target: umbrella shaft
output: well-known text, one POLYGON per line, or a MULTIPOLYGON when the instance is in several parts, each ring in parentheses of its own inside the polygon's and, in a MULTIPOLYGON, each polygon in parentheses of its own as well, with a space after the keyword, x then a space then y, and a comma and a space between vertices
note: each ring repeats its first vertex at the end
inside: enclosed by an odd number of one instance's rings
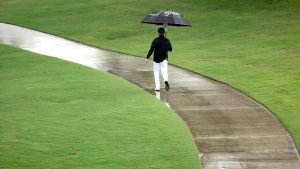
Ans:
POLYGON ((163 27, 165 30, 166 33, 168 29, 168 23, 164 23, 163 26, 163 27))

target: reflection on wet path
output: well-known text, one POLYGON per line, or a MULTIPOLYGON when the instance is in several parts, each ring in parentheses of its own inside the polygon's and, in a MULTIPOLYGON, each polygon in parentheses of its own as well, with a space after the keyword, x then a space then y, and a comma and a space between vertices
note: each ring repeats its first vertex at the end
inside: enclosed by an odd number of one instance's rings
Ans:
POLYGON ((154 84, 151 64, 145 64, 143 59, 103 50, 78 43, 54 36, 11 25, 0 23, 0 43, 10 45, 34 52, 55 57, 77 63, 99 70, 109 72, 125 79, 139 86, 152 94, 157 98, 173 109, 186 123, 189 127, 194 137, 196 144, 203 154, 202 158, 204 169, 257 169, 281 169, 285 168, 294 169, 300 169, 299 155, 289 135, 276 118, 263 107, 249 98, 227 86, 188 71, 171 66, 169 68, 169 75, 171 90, 167 92, 163 90, 155 93, 153 90, 154 84))

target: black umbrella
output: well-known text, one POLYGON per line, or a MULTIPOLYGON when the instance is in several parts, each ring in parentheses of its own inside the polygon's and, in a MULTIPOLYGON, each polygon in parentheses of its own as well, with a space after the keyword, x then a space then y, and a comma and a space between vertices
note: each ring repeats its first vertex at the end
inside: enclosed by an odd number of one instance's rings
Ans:
POLYGON ((173 26, 191 26, 190 22, 181 15, 180 13, 172 11, 170 11, 162 10, 157 12, 153 12, 146 16, 142 21, 142 23, 153 24, 160 25, 164 25, 165 28, 165 30, 168 25, 173 26))

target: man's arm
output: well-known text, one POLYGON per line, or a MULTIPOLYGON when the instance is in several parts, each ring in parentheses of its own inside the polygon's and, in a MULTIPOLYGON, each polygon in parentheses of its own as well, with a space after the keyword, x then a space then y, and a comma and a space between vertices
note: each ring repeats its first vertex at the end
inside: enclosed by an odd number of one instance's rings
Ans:
POLYGON ((168 51, 172 52, 172 46, 170 40, 169 43, 168 51))
POLYGON ((155 41, 154 39, 149 50, 148 54, 147 55, 147 59, 149 59, 149 58, 152 54, 154 51, 156 42, 155 41))
POLYGON ((151 56, 154 51, 155 47, 155 40, 153 40, 153 41, 150 48, 146 58, 145 61, 146 65, 148 62, 148 60, 150 56, 151 56))

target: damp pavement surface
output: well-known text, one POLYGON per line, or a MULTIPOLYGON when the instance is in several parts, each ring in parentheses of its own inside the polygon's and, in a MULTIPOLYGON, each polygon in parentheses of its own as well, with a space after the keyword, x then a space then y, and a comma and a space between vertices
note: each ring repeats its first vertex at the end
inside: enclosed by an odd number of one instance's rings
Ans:
POLYGON ((152 63, 145 64, 144 59, 127 55, 104 50, 89 46, 79 43, 55 36, 24 28, 4 23, 0 23, 0 43, 13 46, 37 53, 54 57, 84 65, 98 70, 111 73, 127 80, 142 88, 146 91, 152 94, 172 109, 185 121, 193 135, 196 144, 200 153, 199 154, 204 169, 300 169, 300 164, 299 155, 297 150, 290 135, 274 115, 261 105, 250 98, 226 85, 212 80, 192 72, 179 68, 173 66, 169 66, 169 80, 171 88, 169 91, 154 92, 154 83, 152 69, 152 63))

